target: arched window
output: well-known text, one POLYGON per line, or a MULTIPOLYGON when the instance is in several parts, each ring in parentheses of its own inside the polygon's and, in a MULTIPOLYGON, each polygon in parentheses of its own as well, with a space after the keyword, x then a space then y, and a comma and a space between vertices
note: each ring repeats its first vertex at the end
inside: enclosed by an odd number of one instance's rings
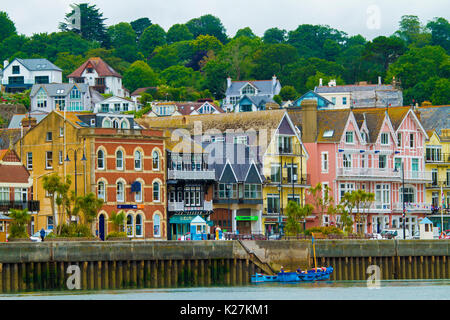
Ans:
POLYGON ((106 168, 104 166, 105 162, 104 155, 104 151, 100 149, 99 151, 98 149, 97 158, 97 165, 98 169, 102 169, 106 168))
POLYGON ((133 236, 133 216, 130 214, 127 215, 126 224, 126 230, 128 238, 133 236))
POLYGON ((105 183, 102 181, 101 180, 98 184, 98 199, 104 199, 102 200, 106 201, 106 194, 105 183))
POLYGON ((123 152, 120 150, 119 149, 116 153, 116 169, 119 170, 123 170, 124 165, 123 160, 123 152))
POLYGON ((137 152, 136 150, 134 156, 135 164, 135 170, 142 170, 142 156, 141 152, 137 150, 137 152))
POLYGON ((118 183, 117 181, 117 202, 124 202, 124 186, 123 182, 119 181, 118 183))
POLYGON ((160 218, 159 214, 155 214, 154 216, 153 223, 154 230, 153 231, 153 236, 155 237, 159 237, 161 236, 160 229, 160 218))
POLYGON ((102 123, 102 127, 105 128, 112 128, 112 123, 110 119, 106 118, 105 118, 102 123))
POLYGON ((153 170, 159 170, 160 166, 160 163, 159 152, 155 150, 152 155, 153 159, 153 170))
POLYGON ((143 235, 142 228, 142 216, 143 215, 139 214, 137 216, 136 214, 135 229, 135 235, 138 237, 143 235))
POLYGON ((115 129, 119 128, 119 121, 117 120, 113 120, 113 128, 117 128, 115 129))
POLYGON ((135 191, 135 201, 138 202, 142 202, 142 184, 139 182, 137 182, 135 183, 139 185, 139 191, 135 191))
POLYGON ((124 129, 129 129, 129 124, 127 119, 123 119, 121 123, 121 128, 124 129))
POLYGON ((160 184, 158 182, 154 182, 153 185, 153 201, 155 202, 159 202, 160 200, 160 184))
POLYGON ((42 88, 41 88, 38 93, 37 96, 37 107, 39 108, 43 108, 47 107, 47 95, 44 89, 42 88))

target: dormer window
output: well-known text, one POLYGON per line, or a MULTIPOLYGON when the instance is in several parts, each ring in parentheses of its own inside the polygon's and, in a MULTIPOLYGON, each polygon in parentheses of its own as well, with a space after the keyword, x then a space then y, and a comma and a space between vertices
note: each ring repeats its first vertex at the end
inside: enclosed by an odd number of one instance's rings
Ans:
POLYGON ((255 95, 256 91, 255 88, 250 85, 245 86, 242 90, 242 94, 244 95, 248 94, 246 95, 255 95))
POLYGON ((361 136, 363 141, 367 143, 367 136, 366 132, 361 132, 361 136))

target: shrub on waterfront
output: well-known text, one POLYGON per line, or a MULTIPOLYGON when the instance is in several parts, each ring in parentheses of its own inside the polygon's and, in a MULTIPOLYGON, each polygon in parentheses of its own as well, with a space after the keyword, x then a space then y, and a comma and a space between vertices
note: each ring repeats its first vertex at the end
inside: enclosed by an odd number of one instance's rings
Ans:
POLYGON ((23 210, 21 210, 11 209, 10 217, 14 219, 13 220, 10 225, 9 234, 9 239, 20 238, 29 238, 29 236, 27 232, 26 227, 28 223, 31 219, 31 215, 29 214, 27 209, 23 210))
POLYGON ((94 236, 92 235, 90 227, 86 225, 78 224, 64 224, 60 226, 61 230, 59 235, 52 233, 51 233, 46 237, 49 238, 54 238, 52 239, 61 238, 94 238, 94 236))
POLYGON ((334 226, 328 226, 326 227, 315 227, 307 229, 304 233, 309 236, 310 235, 313 233, 321 233, 325 235, 333 234, 334 236, 335 234, 339 235, 343 234, 343 231, 340 229, 334 226))
POLYGON ((112 232, 107 235, 106 240, 112 239, 123 238, 127 238, 127 234, 124 232, 112 232))

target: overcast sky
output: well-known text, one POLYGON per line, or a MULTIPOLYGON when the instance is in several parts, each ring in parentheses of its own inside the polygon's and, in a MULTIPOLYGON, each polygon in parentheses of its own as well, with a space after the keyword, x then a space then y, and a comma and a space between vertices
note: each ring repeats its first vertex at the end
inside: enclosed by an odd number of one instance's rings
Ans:
POLYGON ((104 14, 107 26, 122 22, 130 22, 142 17, 148 17, 152 22, 160 25, 167 31, 170 26, 177 23, 183 23, 205 14, 212 14, 220 18, 229 36, 234 36, 237 30, 249 26, 257 36, 262 36, 265 30, 272 27, 277 27, 291 31, 301 24, 325 24, 352 35, 361 34, 369 39, 382 35, 390 35, 398 29, 398 23, 402 15, 417 15, 424 24, 435 17, 439 16, 450 20, 450 0, 291 0, 83 0, 1 0, 1 11, 6 11, 14 22, 19 33, 30 36, 34 33, 58 31, 58 23, 62 21, 66 12, 70 12, 69 5, 73 3, 85 3, 96 4, 104 14))

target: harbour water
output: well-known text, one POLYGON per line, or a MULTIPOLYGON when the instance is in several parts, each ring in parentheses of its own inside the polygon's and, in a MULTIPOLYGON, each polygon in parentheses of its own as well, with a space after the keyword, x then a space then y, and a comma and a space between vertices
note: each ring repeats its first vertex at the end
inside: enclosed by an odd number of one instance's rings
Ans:
POLYGON ((274 283, 251 284, 246 286, 232 287, 228 286, 218 287, 206 287, 163 289, 110 290, 96 291, 33 292, 14 294, 0 294, 0 300, 137 300, 215 300, 219 301, 258 300, 378 300, 450 300, 450 279, 445 280, 416 280, 380 281, 379 287, 369 286, 366 281, 334 281, 310 283, 294 283, 290 284, 274 283))

